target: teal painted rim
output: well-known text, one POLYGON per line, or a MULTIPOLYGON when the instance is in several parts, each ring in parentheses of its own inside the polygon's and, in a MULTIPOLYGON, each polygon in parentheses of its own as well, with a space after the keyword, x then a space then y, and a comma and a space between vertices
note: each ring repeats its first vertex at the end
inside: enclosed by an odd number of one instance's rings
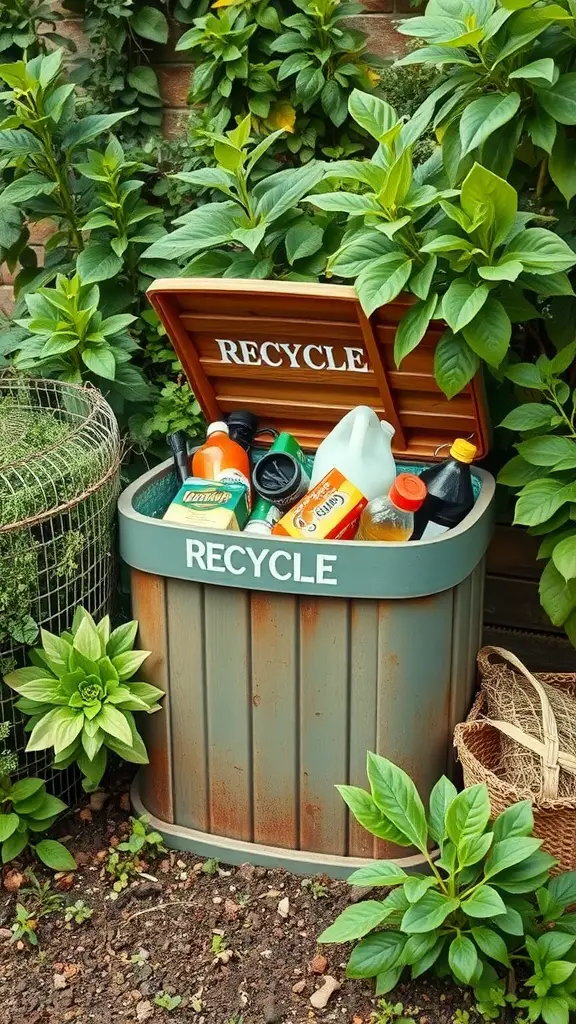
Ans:
POLYGON ((483 558, 492 535, 495 480, 488 472, 475 468, 473 472, 482 487, 474 509, 463 523, 446 534, 429 540, 404 543, 368 543, 352 541, 302 541, 290 538, 266 537, 219 530, 192 530, 186 525, 167 522, 140 513, 135 509, 147 489, 157 486, 173 471, 170 459, 133 482, 119 497, 120 556, 133 568, 160 576, 243 589, 320 596, 380 599, 399 599, 425 597, 455 587, 469 576, 483 558))
MULTIPOLYGON (((373 863, 375 859, 340 856, 287 849, 231 839, 168 823, 150 814, 143 803, 140 791, 140 772, 132 784, 131 801, 134 812, 137 816, 145 815, 150 827, 161 834, 166 845, 171 849, 190 852, 204 858, 216 858, 226 864, 240 865, 246 862, 267 868, 279 868, 300 875, 327 874, 330 878, 345 879, 355 870, 373 863)), ((390 861, 409 872, 427 870, 427 863, 420 854, 390 861)))

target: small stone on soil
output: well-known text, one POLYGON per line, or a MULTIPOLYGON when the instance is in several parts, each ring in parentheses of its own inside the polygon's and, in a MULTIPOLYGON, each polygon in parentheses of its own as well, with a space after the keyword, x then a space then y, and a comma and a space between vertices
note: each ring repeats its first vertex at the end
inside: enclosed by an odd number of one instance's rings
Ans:
POLYGON ((149 1000, 143 1000, 138 1002, 136 1008, 136 1016, 138 1021, 142 1023, 150 1018, 154 1013, 154 1008, 152 1004, 149 1000))
POLYGON ((327 958, 321 954, 317 954, 312 960, 310 965, 311 969, 314 974, 321 975, 325 973, 328 963, 327 958))
POLYGON ((292 992, 296 994, 301 994, 306 987, 306 982, 304 978, 294 984, 292 987, 292 992))
POLYGON ((288 918, 290 907, 289 897, 285 897, 279 901, 277 909, 277 913, 284 919, 288 918))
POLYGON ((56 973, 53 977, 53 985, 56 990, 61 990, 67 988, 67 980, 65 975, 56 973))
POLYGON ((315 991, 310 998, 309 1003, 316 1009, 324 1009, 333 993, 341 988, 341 984, 334 978, 329 975, 325 977, 324 983, 321 988, 315 991))

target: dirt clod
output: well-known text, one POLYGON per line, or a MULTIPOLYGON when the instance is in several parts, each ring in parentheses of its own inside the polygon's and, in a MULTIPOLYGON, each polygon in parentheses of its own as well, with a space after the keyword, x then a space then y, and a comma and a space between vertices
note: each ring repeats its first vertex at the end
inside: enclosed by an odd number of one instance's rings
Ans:
POLYGON ((325 973, 328 963, 327 959, 324 955, 320 954, 316 954, 312 960, 310 966, 312 973, 319 975, 321 975, 325 973))

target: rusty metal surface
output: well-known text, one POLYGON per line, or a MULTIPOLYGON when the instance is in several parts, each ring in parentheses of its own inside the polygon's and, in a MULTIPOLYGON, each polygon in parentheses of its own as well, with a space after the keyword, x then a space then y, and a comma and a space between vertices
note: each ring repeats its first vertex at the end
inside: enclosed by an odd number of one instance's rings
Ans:
POLYGON ((152 652, 142 668, 142 678, 166 692, 162 704, 162 710, 150 716, 141 715, 138 724, 142 729, 150 763, 145 769, 143 775, 149 809, 157 816, 168 822, 173 822, 172 715, 170 700, 166 621, 166 579, 133 569, 131 576, 133 616, 139 620, 138 646, 152 652))
POLYGON ((259 593, 135 574, 135 609, 142 621, 142 639, 156 651, 147 677, 171 693, 150 737, 152 766, 141 782, 144 804, 161 819, 181 827, 260 846, 305 851, 329 858, 347 856, 404 858, 412 852, 373 840, 351 820, 334 786, 340 781, 366 787, 365 751, 374 749, 398 763, 413 776, 425 800, 438 776, 452 768, 452 728, 470 704, 481 620, 483 565, 458 587, 422 599, 378 601, 259 593))

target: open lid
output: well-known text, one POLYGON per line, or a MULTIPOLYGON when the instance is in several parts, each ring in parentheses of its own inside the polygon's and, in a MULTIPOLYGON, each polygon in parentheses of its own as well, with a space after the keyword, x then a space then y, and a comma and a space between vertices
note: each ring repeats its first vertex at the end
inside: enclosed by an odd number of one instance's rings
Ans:
POLYGON ((231 279, 180 278, 155 281, 148 290, 149 299, 161 320, 208 422, 221 419, 236 409, 247 409, 259 416, 260 426, 292 433, 304 447, 314 450, 346 412, 358 405, 368 405, 394 426, 393 455, 406 459, 446 459, 445 447, 461 436, 478 446, 478 460, 488 451, 488 426, 483 386, 479 375, 458 395, 449 401, 435 383, 433 372, 434 349, 445 327, 438 321, 432 325, 420 345, 403 360, 400 370, 395 367, 393 353, 396 327, 412 300, 403 296, 366 317, 351 286, 231 279))

